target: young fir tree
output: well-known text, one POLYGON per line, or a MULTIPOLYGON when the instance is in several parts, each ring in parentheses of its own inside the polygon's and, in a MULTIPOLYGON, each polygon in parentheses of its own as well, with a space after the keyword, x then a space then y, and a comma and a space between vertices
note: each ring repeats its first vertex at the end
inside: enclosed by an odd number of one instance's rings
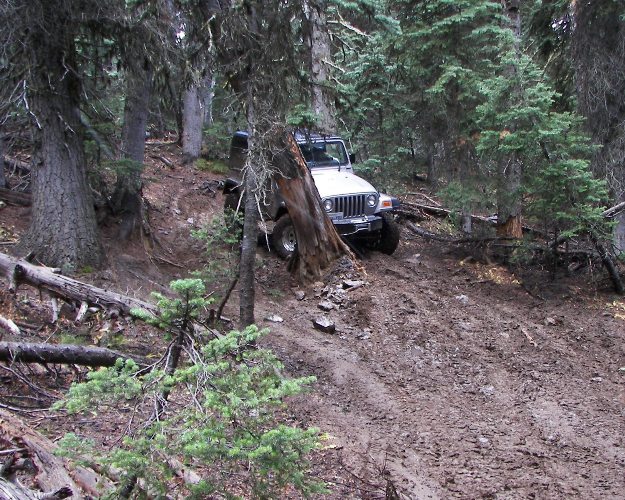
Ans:
POLYGON ((121 474, 119 489, 102 493, 108 498, 126 498, 138 487, 151 498, 166 498, 173 494, 202 498, 235 498, 240 495, 256 498, 278 498, 288 484, 305 495, 323 491, 323 486, 309 477, 306 455, 318 445, 318 431, 277 423, 276 413, 285 407, 284 398, 301 392, 314 378, 288 379, 281 374, 282 365, 271 351, 254 347, 258 338, 266 333, 251 325, 242 331, 233 331, 208 342, 196 336, 192 323, 200 318, 209 303, 202 280, 186 279, 172 282, 171 287, 179 296, 170 299, 156 293, 160 313, 155 317, 143 311, 133 311, 136 315, 174 338, 168 354, 148 372, 132 362, 119 360, 115 366, 89 373, 86 382, 73 385, 63 406, 72 414, 85 412, 105 418, 129 414, 126 436, 107 453, 72 433, 63 439, 63 447, 72 458, 95 462, 121 474), (184 485, 172 480, 182 467, 197 470, 199 480, 184 485), (190 357, 184 364, 180 357, 183 351, 190 357))

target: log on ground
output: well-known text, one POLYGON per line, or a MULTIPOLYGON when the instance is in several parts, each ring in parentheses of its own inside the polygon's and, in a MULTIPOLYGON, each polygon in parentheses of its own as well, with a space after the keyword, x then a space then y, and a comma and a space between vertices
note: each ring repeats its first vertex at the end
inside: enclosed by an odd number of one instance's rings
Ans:
POLYGON ((19 342, 10 342, 0 341, 0 361, 32 363, 67 364, 95 367, 113 366, 118 358, 130 360, 130 356, 105 348, 67 344, 54 344, 19 342))

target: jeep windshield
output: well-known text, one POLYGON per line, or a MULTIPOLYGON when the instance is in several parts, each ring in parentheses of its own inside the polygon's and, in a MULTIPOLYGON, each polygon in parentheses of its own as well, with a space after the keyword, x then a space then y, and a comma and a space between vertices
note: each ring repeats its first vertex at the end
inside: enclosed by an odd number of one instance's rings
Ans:
POLYGON ((328 141, 324 142, 314 142, 300 143, 299 146, 303 156, 310 168, 321 167, 331 167, 336 166, 338 167, 348 165, 348 158, 344 144, 340 141, 328 141))

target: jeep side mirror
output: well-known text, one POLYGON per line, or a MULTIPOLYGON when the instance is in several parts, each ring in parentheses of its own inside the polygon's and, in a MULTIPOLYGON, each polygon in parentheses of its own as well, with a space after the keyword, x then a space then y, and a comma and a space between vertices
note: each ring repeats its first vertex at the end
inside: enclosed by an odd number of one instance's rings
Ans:
POLYGON ((356 162, 356 154, 354 153, 349 153, 349 160, 351 164, 357 163, 356 162))

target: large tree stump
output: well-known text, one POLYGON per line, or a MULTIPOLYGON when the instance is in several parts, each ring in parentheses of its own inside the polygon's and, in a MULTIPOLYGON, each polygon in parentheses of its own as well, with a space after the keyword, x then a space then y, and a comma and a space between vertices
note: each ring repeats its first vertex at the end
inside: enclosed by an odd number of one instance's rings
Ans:
POLYGON ((275 179, 286 205, 294 227, 297 239, 297 250, 291 263, 291 271, 302 281, 311 281, 319 277, 322 271, 342 255, 347 255, 354 259, 352 252, 340 237, 331 221, 321 206, 321 199, 311 174, 295 140, 289 131, 277 136, 273 164, 279 173, 275 179))

